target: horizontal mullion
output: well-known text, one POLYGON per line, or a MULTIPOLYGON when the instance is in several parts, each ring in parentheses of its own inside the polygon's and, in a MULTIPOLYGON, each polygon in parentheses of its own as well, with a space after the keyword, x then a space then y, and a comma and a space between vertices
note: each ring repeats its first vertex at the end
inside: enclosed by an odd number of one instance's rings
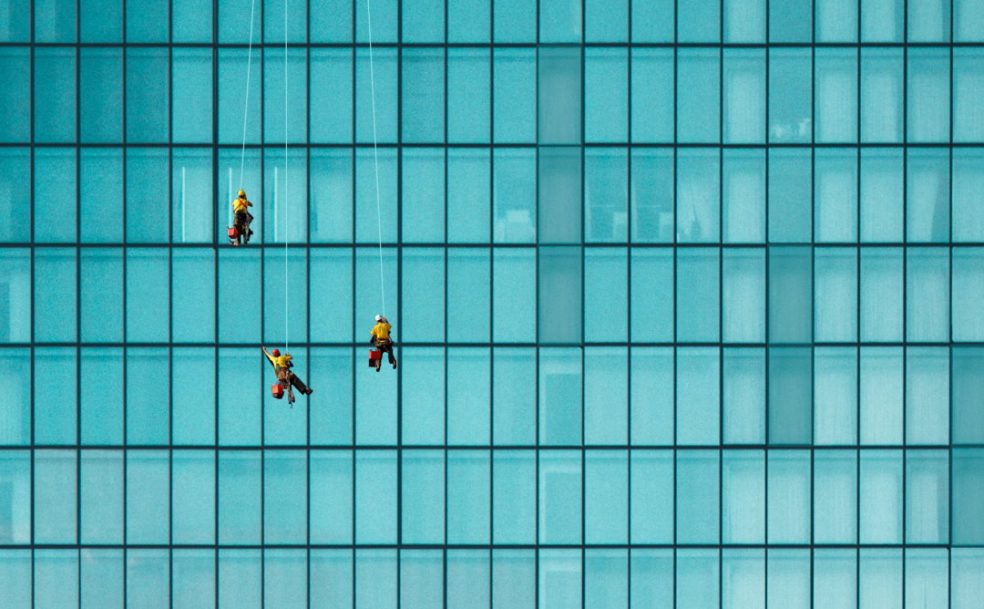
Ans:
MULTIPOLYGON (((866 544, 752 543, 604 543, 561 544, 553 543, 491 543, 485 544, 463 543, 361 543, 311 544, 297 543, 230 544, 226 543, 202 544, 150 544, 146 543, 124 544, 72 544, 53 543, 32 545, 24 544, 0 545, 1 550, 57 549, 156 550, 209 550, 313 549, 345 549, 442 550, 446 549, 505 550, 566 549, 570 550, 587 549, 705 549, 850 549, 947 549, 953 547, 965 547, 958 544, 933 543, 880 543, 866 544)), ((980 547, 967 544, 966 547, 980 547)))
POLYGON ((725 451, 804 450, 865 452, 890 450, 933 451, 956 449, 984 449, 984 443, 952 444, 833 444, 829 445, 815 444, 706 444, 680 445, 652 444, 575 444, 553 445, 501 444, 414 444, 405 442, 401 444, 229 444, 68 444, 0 445, 0 451, 50 450, 113 451, 157 451, 168 450, 209 452, 294 451, 333 451, 340 452, 363 451, 393 451, 399 449, 406 451, 435 451, 446 450, 450 452, 487 451, 559 451, 584 450, 588 452, 677 450, 681 452, 694 451, 721 450, 725 451))
MULTIPOLYGON (((456 149, 575 149, 579 148, 598 149, 620 148, 641 149, 716 149, 739 150, 794 149, 808 150, 815 149, 960 149, 984 147, 984 141, 974 142, 756 142, 677 142, 595 141, 559 144, 534 142, 456 142, 452 141, 408 142, 380 141, 374 147, 382 149, 433 149, 437 148, 456 149)), ((154 148, 240 150, 244 147, 242 143, 205 141, 197 142, 86 142, 68 141, 64 142, 0 142, 0 149, 6 148, 67 149, 120 149, 124 148, 141 149, 154 148)), ((312 149, 373 149, 374 145, 371 140, 354 142, 288 142, 288 148, 297 150, 312 149)), ((285 143, 274 140, 262 143, 248 142, 244 145, 247 150, 283 150, 285 143)))
MULTIPOLYGON (((726 48, 750 49, 767 48, 790 48, 794 49, 833 48, 984 48, 984 41, 929 41, 925 42, 883 41, 816 41, 789 42, 785 41, 735 42, 709 41, 702 42, 660 41, 580 41, 558 42, 519 41, 513 42, 498 41, 476 42, 453 41, 403 42, 374 40, 371 45, 375 49, 421 48, 425 49, 462 48, 647 48, 726 48)), ((0 47, 73 48, 132 48, 249 49, 249 41, 241 42, 171 42, 163 41, 147 42, 129 41, 99 42, 74 41, 56 42, 6 41, 0 43, 0 47)), ((290 49, 369 49, 369 41, 301 42, 289 42, 285 45, 290 49)), ((251 46, 255 49, 279 50, 285 47, 284 41, 255 41, 251 46)))
MULTIPOLYGON (((593 249, 760 249, 783 247, 807 247, 815 249, 842 248, 880 249, 887 248, 909 248, 913 247, 949 249, 974 248, 984 247, 983 241, 940 242, 911 241, 873 242, 811 242, 789 241, 755 242, 629 242, 526 242, 404 242, 382 241, 382 248, 408 249, 425 248, 458 249, 546 249, 554 247, 582 247, 593 249)), ((58 242, 0 242, 0 248, 17 249, 37 248, 54 249, 228 249, 233 247, 224 242, 58 242)), ((288 243, 294 249, 300 251, 307 249, 376 249, 381 244, 375 241, 345 242, 311 242, 297 241, 288 243)), ((284 242, 263 242, 250 245, 242 249, 283 249, 284 242)))
MULTIPOLYGON (((630 341, 532 342, 456 342, 434 341, 397 341, 393 344, 402 348, 534 348, 545 350, 560 348, 600 348, 623 347, 634 348, 681 347, 759 348, 862 347, 984 347, 984 341, 949 342, 939 341, 914 342, 866 341, 767 342, 661 341, 630 341)), ((63 341, 41 342, 0 342, 0 349, 31 348, 160 348, 203 348, 258 349, 268 342, 239 342, 169 341, 99 342, 89 341, 75 342, 63 341)), ((349 341, 327 342, 294 340, 295 351, 308 348, 359 348, 368 347, 368 341, 349 341)))

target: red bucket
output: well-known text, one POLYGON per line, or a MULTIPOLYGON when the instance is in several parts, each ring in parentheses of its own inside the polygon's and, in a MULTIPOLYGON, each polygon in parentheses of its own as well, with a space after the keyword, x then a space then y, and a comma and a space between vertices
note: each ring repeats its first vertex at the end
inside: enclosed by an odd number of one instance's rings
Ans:
POLYGON ((229 239, 234 240, 238 238, 239 236, 239 232, 237 228, 235 227, 228 227, 227 232, 229 239))
POLYGON ((276 383, 271 386, 271 393, 275 399, 282 399, 284 395, 284 387, 280 383, 276 383))
POLYGON ((369 350, 369 360, 368 365, 371 367, 376 367, 377 363, 381 360, 382 352, 378 350, 369 350))

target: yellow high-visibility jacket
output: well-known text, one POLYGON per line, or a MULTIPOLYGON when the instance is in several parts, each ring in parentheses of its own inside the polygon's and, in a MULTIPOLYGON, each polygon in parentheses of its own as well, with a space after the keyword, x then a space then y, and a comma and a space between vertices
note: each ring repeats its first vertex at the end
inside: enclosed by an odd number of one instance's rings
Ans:
POLYGON ((279 356, 273 356, 267 353, 265 354, 270 362, 274 366, 275 370, 285 369, 289 367, 292 356, 286 354, 279 356))
POLYGON ((246 212, 248 207, 254 205, 249 201, 238 197, 233 200, 232 204, 235 213, 239 213, 246 212))
POLYGON ((371 336, 375 338, 378 341, 390 340, 391 325, 388 323, 380 322, 375 325, 371 331, 371 336))

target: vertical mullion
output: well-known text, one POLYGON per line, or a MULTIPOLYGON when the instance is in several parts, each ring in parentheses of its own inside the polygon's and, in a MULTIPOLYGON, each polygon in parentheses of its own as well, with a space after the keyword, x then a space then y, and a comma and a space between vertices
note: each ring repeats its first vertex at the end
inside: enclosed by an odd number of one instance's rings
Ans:
POLYGON ((585 607, 586 579, 586 470, 587 466, 585 400, 585 377, 586 351, 584 326, 585 322, 584 304, 585 300, 585 270, 586 260, 585 201, 584 190, 585 168, 586 119, 585 114, 586 84, 586 68, 587 58, 585 42, 586 36, 586 24, 585 20, 586 0, 580 0, 581 18, 581 26, 579 55, 580 61, 580 145, 579 150, 580 172, 580 199, 578 203, 580 222, 580 243, 579 252, 581 265, 580 274, 580 306, 579 316, 581 321, 580 336, 580 362, 581 386, 580 397, 581 439, 580 443, 581 471, 581 529, 580 533, 581 591, 581 608, 585 607))
MULTIPOLYGON (((952 329, 953 318, 953 183, 954 101, 954 4, 951 0, 949 18, 950 37, 949 54, 949 146, 949 178, 948 183, 949 225, 949 280, 948 284, 949 292, 949 301, 948 358, 952 353, 952 347, 954 340, 952 329)), ((948 609, 952 606, 952 542, 952 517, 948 519, 947 552, 947 605, 948 609)), ((948 510, 952 510, 952 448, 948 452, 947 464, 948 468, 948 510)), ((952 429, 952 412, 948 412, 949 420, 948 430, 952 429)), ((952 375, 952 363, 948 367, 948 374, 952 375)), ((952 382, 947 385, 952 392, 952 382)), ((952 439, 948 439, 948 444, 952 445, 952 439)), ((952 402, 948 395, 948 402, 952 402)))
POLYGON ((121 132, 123 156, 122 193, 122 246, 121 250, 122 286, 122 314, 121 318, 122 332, 122 389, 123 403, 122 414, 123 436, 122 451, 123 537, 123 605, 127 608, 127 591, 128 579, 126 566, 128 562, 128 532, 127 521, 128 509, 127 494, 128 486, 127 481, 129 452, 127 448, 127 411, 125 398, 127 387, 127 326, 126 322, 127 284, 126 280, 127 274, 128 211, 127 200, 128 195, 127 180, 128 175, 127 98, 127 52, 128 48, 127 25, 127 2, 124 1, 122 7, 122 28, 121 69, 122 127, 121 132))
MULTIPOLYGON (((260 606, 264 607, 266 586, 265 551, 267 542, 265 532, 266 495, 265 462, 266 457, 265 436, 265 397, 263 377, 264 363, 261 359, 258 363, 260 370, 260 393, 259 424, 260 438, 259 442, 260 468, 260 535, 259 541, 260 589, 260 606)), ((259 187, 263 193, 265 181, 266 142, 265 123, 266 99, 265 77, 266 59, 265 12, 266 2, 260 0, 258 33, 262 49, 258 54, 260 63, 259 76, 260 96, 258 114, 260 127, 259 136, 260 176, 259 187)), ((262 248, 258 254, 260 266, 259 306, 260 310, 260 339, 261 345, 265 344, 266 315, 265 300, 266 252, 267 239, 265 229, 262 234, 262 248)), ((277 183, 274 182, 273 191, 276 198, 277 183)), ((274 232, 271 244, 277 240, 274 232)), ((287 78, 285 65, 284 79, 287 78)))
POLYGON ((626 159, 626 287, 626 312, 627 326, 625 355, 627 388, 627 397, 625 405, 627 415, 626 424, 626 463, 627 489, 626 504, 627 508, 626 531, 626 541, 628 546, 625 559, 627 578, 627 605, 632 608, 632 567, 633 559, 632 540, 632 454, 632 366, 633 358, 632 335, 632 243, 632 145, 632 95, 633 37, 632 26, 633 0, 627 0, 627 9, 626 38, 628 46, 626 53, 627 102, 626 159))
MULTIPOLYGON (((351 88, 352 94, 351 131, 351 146, 349 154, 351 161, 352 198, 349 202, 352 217, 351 242, 351 260, 350 264, 351 280, 350 290, 353 295, 353 304, 357 293, 357 261, 356 234, 358 218, 356 213, 357 187, 357 173, 356 169, 358 160, 356 143, 358 126, 357 121, 357 89, 358 83, 357 74, 359 57, 357 51, 357 28, 358 0, 353 0, 351 12, 351 88)), ((356 499, 357 493, 357 460, 358 452, 356 448, 357 418, 357 402, 356 349, 354 345, 356 320, 356 310, 353 306, 350 329, 353 341, 353 347, 348 350, 351 363, 351 375, 350 379, 351 391, 351 432, 350 442, 352 446, 351 455, 351 491, 352 528, 350 535, 352 546, 350 557, 352 566, 351 593, 353 606, 357 606, 357 539, 356 535, 358 516, 356 499)))
POLYGON ((168 551, 168 606, 173 608, 173 574, 174 570, 173 549, 174 476, 173 465, 174 452, 173 447, 173 395, 171 389, 173 385, 173 366, 171 365, 174 321, 173 314, 173 256, 174 234, 173 204, 174 198, 174 151, 173 144, 174 104, 173 93, 174 65, 173 12, 168 2, 168 60, 167 81, 168 85, 167 100, 168 157, 169 161, 168 174, 168 208, 172 211, 169 215, 167 260, 168 266, 168 339, 167 357, 168 367, 167 400, 168 414, 168 551))
POLYGON ((30 397, 30 416, 31 420, 29 458, 30 493, 29 536, 31 547, 31 601, 33 606, 36 597, 35 590, 36 581, 35 520, 35 447, 36 439, 34 427, 35 411, 35 385, 34 376, 35 368, 34 357, 36 352, 35 343, 35 297, 33 288, 35 281, 36 236, 34 216, 35 193, 35 140, 34 101, 35 93, 35 3, 31 1, 29 12, 29 39, 30 43, 29 56, 29 125, 29 180, 30 218, 29 231, 30 243, 29 247, 30 299, 30 325, 29 338, 30 344, 29 353, 31 362, 30 397))
MULTIPOLYGON (((307 0, 305 4, 306 15, 305 24, 305 41, 307 45, 304 49, 305 54, 306 102, 306 139, 304 149, 306 164, 306 216, 305 229, 306 235, 305 260, 306 338, 306 351, 309 378, 313 375, 314 369, 311 342, 311 178, 311 82, 312 55, 311 50, 311 0, 307 0)), ((305 421, 306 507, 305 513, 306 523, 306 546, 305 550, 306 562, 305 594, 307 607, 311 607, 311 433, 311 403, 309 398, 305 403, 307 414, 305 421)))
POLYGON ((769 229, 769 198, 770 154, 769 128, 770 114, 769 110, 770 80, 771 44, 770 25, 770 0, 765 0, 765 47, 764 51, 765 67, 765 115, 763 147, 763 160, 765 172, 764 223, 764 274, 765 304, 764 337, 765 424, 763 459, 764 473, 764 521, 763 525, 764 537, 764 552, 763 563, 765 603, 768 607, 769 596, 768 591, 769 571, 768 567, 769 545, 768 517, 769 513, 769 427, 770 339, 769 325, 770 303, 770 263, 771 253, 769 229))
POLYGON ((443 238, 444 242, 443 253, 444 266, 443 271, 444 284, 443 315, 444 368, 443 373, 444 420, 443 455, 444 468, 443 473, 443 527, 442 550, 442 605, 447 607, 448 538, 448 405, 449 352, 448 347, 448 251, 447 244, 449 240, 448 231, 448 128, 449 121, 448 102, 449 93, 448 88, 449 55, 448 51, 449 31, 448 19, 449 15, 447 0, 443 4, 444 30, 444 49, 443 92, 444 124, 443 134, 444 146, 442 151, 443 157, 443 195, 444 199, 443 238))
POLYGON ((488 378, 489 382, 489 478, 488 482, 489 498, 488 508, 489 516, 488 543, 489 576, 487 584, 489 591, 489 609, 494 606, 495 554, 493 549, 495 542, 494 532, 495 516, 494 508, 495 442, 494 428, 495 414, 495 361, 494 284, 495 251, 492 235, 494 224, 494 199, 495 181, 494 177, 495 77, 495 60, 496 56, 494 43, 495 5, 494 0, 488 0, 489 10, 489 67, 490 115, 488 137, 489 196, 488 201, 488 230, 486 237, 488 242, 489 320, 488 350, 489 366, 488 378))
MULTIPOLYGON (((213 517, 213 601, 215 609, 220 606, 220 555, 219 551, 220 535, 220 465, 221 452, 219 448, 219 391, 215 390, 213 398, 213 422, 214 426, 213 439, 213 503, 215 511, 213 517)), ((213 182, 218 188, 219 162, 219 128, 218 113, 219 95, 218 80, 219 51, 218 44, 219 18, 219 0, 212 0, 212 26, 211 30, 212 42, 212 140, 213 182)), ((219 388, 219 334, 220 276, 218 232, 221 220, 217 211, 213 220, 212 242, 213 254, 213 271, 215 279, 213 287, 213 336, 216 345, 213 349, 213 371, 215 387, 219 388)))
MULTIPOLYGON (((81 167, 82 159, 81 136, 81 46, 74 48, 75 70, 75 112, 76 190, 75 196, 76 214, 76 248, 75 267, 76 291, 75 295, 76 317, 75 373, 76 387, 75 405, 76 415, 76 500, 75 505, 77 557, 77 597, 81 605, 83 591, 81 521, 82 505, 81 462, 82 458, 81 441, 81 349, 78 343, 82 341, 81 330, 81 257, 82 253, 81 218, 81 167)), ((32 351, 31 364, 31 444, 35 444, 34 429, 34 363, 36 352, 32 351)), ((81 45, 81 0, 75 0, 76 15, 75 30, 76 45, 81 45)), ((33 65, 31 88, 33 97, 33 65)))
POLYGON ((725 443, 724 424, 724 354, 723 282, 724 272, 723 261, 725 253, 724 245, 723 224, 724 217, 723 213, 724 115, 724 0, 719 0, 718 5, 719 12, 718 33, 720 45, 718 56, 719 62, 718 133, 718 233, 717 237, 718 263, 718 339, 720 343, 718 350, 718 363, 719 367, 718 380, 718 414, 719 418, 718 441, 718 553, 718 605, 722 608, 724 603, 723 586, 724 580, 723 549, 724 542, 723 535, 723 447, 725 443))
MULTIPOLYGON (((402 287, 403 233, 402 229, 403 211, 402 207, 403 189, 402 179, 403 173, 403 152, 404 146, 402 130, 403 88, 403 37, 402 2, 398 2, 396 20, 397 31, 396 56, 397 99, 396 118, 396 138, 397 144, 395 149, 397 230, 395 249, 396 283, 395 281, 397 318, 402 321, 402 287)), ((397 564, 396 609, 402 609, 402 582, 403 536, 403 439, 402 368, 397 368, 396 390, 397 412, 397 528, 397 547, 396 554, 397 564)))

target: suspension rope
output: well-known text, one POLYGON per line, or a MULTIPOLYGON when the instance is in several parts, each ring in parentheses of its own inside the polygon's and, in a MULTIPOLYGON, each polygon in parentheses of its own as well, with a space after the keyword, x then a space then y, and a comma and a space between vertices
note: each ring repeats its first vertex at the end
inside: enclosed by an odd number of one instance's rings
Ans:
POLYGON ((243 120, 243 131, 241 153, 241 159, 239 179, 239 188, 243 189, 245 150, 247 130, 248 104, 250 92, 251 60, 252 53, 253 31, 255 7, 255 0, 251 0, 251 7, 249 29, 249 40, 247 66, 247 74, 245 92, 245 100, 243 120))
POLYGON ((288 216, 288 127, 288 54, 287 31, 288 22, 287 15, 287 0, 284 0, 284 131, 284 161, 285 165, 284 178, 284 208, 285 212, 284 231, 284 277, 285 285, 284 296, 285 304, 284 308, 285 322, 285 353, 289 347, 289 303, 288 240, 289 229, 288 216))
POLYGON ((378 159, 376 113, 373 59, 373 51, 370 0, 366 0, 368 33, 369 64, 370 72, 372 129, 375 185, 375 196, 377 216, 378 251, 379 262, 381 306, 380 314, 385 316, 386 305, 382 239, 379 179, 379 166, 378 159))

